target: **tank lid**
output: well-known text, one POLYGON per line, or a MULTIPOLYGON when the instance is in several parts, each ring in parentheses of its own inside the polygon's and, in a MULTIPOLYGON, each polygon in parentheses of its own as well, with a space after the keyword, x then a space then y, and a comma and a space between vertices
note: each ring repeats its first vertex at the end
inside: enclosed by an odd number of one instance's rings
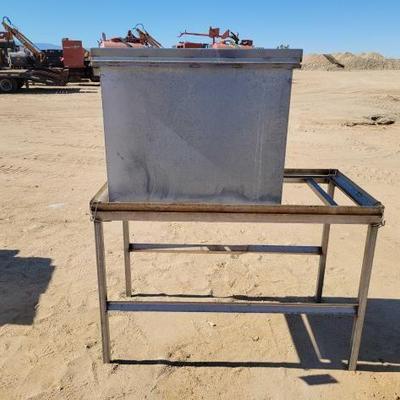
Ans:
POLYGON ((173 48, 169 49, 163 48, 93 48, 91 51, 91 60, 93 66, 120 65, 126 65, 139 63, 144 64, 152 63, 161 64, 168 63, 179 64, 183 63, 190 64, 265 64, 287 68, 299 68, 302 60, 303 50, 299 49, 224 49, 179 49, 173 48))

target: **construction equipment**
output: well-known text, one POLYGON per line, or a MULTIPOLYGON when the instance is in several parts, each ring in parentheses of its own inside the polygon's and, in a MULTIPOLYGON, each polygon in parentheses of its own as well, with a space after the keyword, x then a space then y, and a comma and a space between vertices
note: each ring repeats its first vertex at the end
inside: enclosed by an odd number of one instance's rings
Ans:
POLYGON ((144 24, 137 24, 134 29, 136 30, 139 35, 139 39, 144 45, 148 47, 160 48, 164 47, 157 40, 146 31, 143 25, 144 24), (139 28, 140 25, 142 29, 139 28))
POLYGON ((62 49, 42 50, 36 45, 12 23, 8 17, 3 17, 2 24, 5 31, 0 33, 0 93, 5 93, 14 92, 29 82, 50 85, 63 86, 72 81, 79 81, 83 79, 89 79, 95 82, 99 82, 99 77, 91 66, 89 52, 84 49, 81 41, 64 38, 62 41, 62 49), (16 39, 20 44, 16 44, 16 39))
POLYGON ((181 37, 187 35, 191 36, 195 36, 208 37, 212 39, 212 44, 186 41, 181 41, 177 44, 177 48, 219 48, 230 48, 234 47, 239 48, 253 48, 253 41, 249 39, 241 40, 239 38, 239 34, 231 31, 227 29, 221 36, 220 32, 220 28, 216 28, 210 27, 208 33, 204 33, 188 32, 186 30, 177 37, 181 37), (221 39, 218 41, 215 39, 221 39))
POLYGON ((104 48, 116 48, 127 47, 140 48, 145 47, 162 48, 163 46, 151 35, 147 32, 142 24, 137 24, 133 29, 136 34, 132 33, 132 30, 128 30, 127 34, 125 38, 119 37, 114 37, 107 40, 105 33, 102 34, 102 38, 99 42, 99 47, 104 48))
POLYGON ((42 64, 46 61, 46 56, 44 52, 43 52, 30 40, 20 31, 13 25, 8 17, 3 17, 2 24, 5 30, 11 35, 15 38, 30 52, 36 63, 42 64))
POLYGON ((93 82, 99 82, 100 78, 99 76, 92 67, 90 57, 90 53, 83 46, 81 40, 72 40, 68 38, 62 38, 62 63, 64 68, 68 70, 68 81, 71 82, 81 81, 83 79, 88 79, 93 82))
POLYGON ((62 67, 50 67, 47 62, 47 57, 45 52, 41 50, 14 25, 13 25, 8 17, 3 17, 2 24, 5 30, 0 35, 2 44, 1 48, 0 67, 0 92, 5 93, 14 92, 29 82, 41 83, 48 85, 58 85, 62 86, 66 84, 68 80, 68 72, 62 67), (19 41, 22 46, 16 44, 15 39, 19 41))

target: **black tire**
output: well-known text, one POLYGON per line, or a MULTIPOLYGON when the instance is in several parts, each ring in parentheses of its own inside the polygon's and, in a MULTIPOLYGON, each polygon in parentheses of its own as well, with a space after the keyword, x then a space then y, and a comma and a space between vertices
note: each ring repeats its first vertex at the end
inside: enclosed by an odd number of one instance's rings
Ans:
POLYGON ((90 77, 90 81, 93 82, 100 82, 100 76, 91 75, 90 77))
POLYGON ((5 78, 0 78, 0 93, 11 93, 15 92, 18 88, 17 80, 13 78, 9 78, 3 77, 5 78))
POLYGON ((17 90, 22 88, 25 83, 25 80, 21 79, 18 79, 17 82, 17 90))

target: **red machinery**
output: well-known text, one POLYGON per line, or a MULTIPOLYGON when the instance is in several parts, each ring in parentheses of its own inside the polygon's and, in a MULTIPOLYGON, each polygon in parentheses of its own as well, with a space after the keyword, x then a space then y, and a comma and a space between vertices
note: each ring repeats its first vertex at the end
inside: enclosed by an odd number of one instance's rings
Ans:
POLYGON ((65 68, 85 68, 85 50, 82 45, 82 41, 78 40, 71 40, 67 38, 62 38, 62 45, 63 55, 62 60, 65 68))
POLYGON ((61 58, 63 65, 68 71, 68 80, 72 82, 73 81, 79 81, 83 79, 89 79, 94 82, 99 82, 99 77, 95 73, 91 65, 90 60, 89 52, 82 46, 82 41, 78 40, 71 40, 68 38, 62 38, 62 49, 63 53, 61 58))
POLYGON ((212 44, 184 41, 186 42, 181 41, 177 44, 177 48, 222 48, 220 49, 227 48, 237 47, 244 48, 253 48, 253 41, 248 39, 240 40, 239 35, 227 30, 221 35, 219 28, 214 28, 210 27, 208 33, 199 33, 187 32, 186 30, 179 35, 180 38, 185 35, 196 36, 208 37, 212 39, 212 44), (220 39, 218 41, 215 39, 220 39))
POLYGON ((104 48, 123 47, 135 47, 133 48, 149 47, 162 48, 163 46, 153 37, 147 32, 142 24, 139 24, 134 27, 135 34, 131 32, 133 31, 129 29, 125 38, 120 37, 116 37, 108 39, 104 33, 102 35, 102 39, 99 43, 99 46, 104 48))

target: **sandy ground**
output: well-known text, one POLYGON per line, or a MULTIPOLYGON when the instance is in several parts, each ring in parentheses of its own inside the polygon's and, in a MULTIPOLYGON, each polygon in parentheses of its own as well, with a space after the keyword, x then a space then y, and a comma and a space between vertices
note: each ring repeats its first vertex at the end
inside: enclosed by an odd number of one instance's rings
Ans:
MULTIPOLYGON (((93 230, 88 211, 88 201, 105 181, 101 104, 98 87, 84 86, 60 91, 53 89, 35 89, 14 95, 0 95, 0 173, 1 195, 0 224, 0 399, 353 399, 400 399, 400 230, 399 195, 400 163, 400 71, 320 72, 295 72, 286 167, 340 168, 386 205, 386 226, 380 230, 358 372, 347 372, 343 365, 348 355, 352 319, 273 315, 159 314, 116 315, 111 317, 112 357, 129 360, 169 360, 155 365, 103 365, 101 358, 93 230), (358 121, 374 113, 390 114, 399 120, 392 126, 345 126, 345 122, 358 121)), ((136 294, 194 294, 217 297, 234 295, 261 296, 311 296, 314 292, 318 258, 310 256, 247 255, 237 256, 155 255, 141 254, 133 259, 133 286, 136 294)), ((206 224, 149 223, 130 226, 135 241, 249 243, 290 243, 319 244, 321 227, 223 224, 211 227, 206 224)), ((334 226, 328 260, 325 296, 341 298, 355 297, 366 229, 355 226, 334 226)), ((121 227, 118 223, 105 224, 110 298, 123 298, 124 288, 121 227)), ((292 185, 285 193, 285 201, 318 202, 311 193, 292 185)))

